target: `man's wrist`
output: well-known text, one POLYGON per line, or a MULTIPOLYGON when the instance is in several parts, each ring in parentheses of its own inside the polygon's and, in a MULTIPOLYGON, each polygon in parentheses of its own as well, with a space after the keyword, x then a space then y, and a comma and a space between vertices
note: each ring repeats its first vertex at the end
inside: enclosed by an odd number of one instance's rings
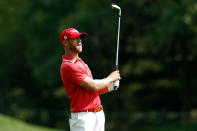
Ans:
POLYGON ((107 84, 109 84, 113 82, 113 79, 110 77, 108 77, 106 78, 107 84))

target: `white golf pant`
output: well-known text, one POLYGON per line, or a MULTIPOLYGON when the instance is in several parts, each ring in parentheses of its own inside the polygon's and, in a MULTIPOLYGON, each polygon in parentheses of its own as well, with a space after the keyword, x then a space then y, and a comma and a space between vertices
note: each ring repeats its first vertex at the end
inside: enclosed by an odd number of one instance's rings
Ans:
POLYGON ((70 131, 104 131, 105 129, 105 118, 103 110, 99 111, 101 112, 83 112, 75 113, 71 113, 71 118, 69 120, 70 127, 70 131))

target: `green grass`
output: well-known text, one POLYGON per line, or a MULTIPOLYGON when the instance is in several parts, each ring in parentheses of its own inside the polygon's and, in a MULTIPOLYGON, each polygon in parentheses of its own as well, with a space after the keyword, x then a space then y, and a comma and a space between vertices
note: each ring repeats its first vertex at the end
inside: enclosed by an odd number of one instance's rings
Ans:
POLYGON ((0 131, 62 131, 64 130, 54 129, 47 128, 45 127, 37 126, 30 124, 24 122, 10 117, 0 114, 0 131))

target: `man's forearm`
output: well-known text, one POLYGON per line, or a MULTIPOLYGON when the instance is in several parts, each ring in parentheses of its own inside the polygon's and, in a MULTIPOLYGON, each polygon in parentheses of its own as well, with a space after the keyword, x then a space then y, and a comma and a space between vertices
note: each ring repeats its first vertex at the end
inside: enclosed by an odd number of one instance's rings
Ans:
POLYGON ((91 90, 96 91, 104 88, 108 86, 112 81, 113 80, 109 77, 102 79, 92 79, 88 77, 86 77, 84 81, 79 85, 86 88, 89 88, 91 90))
POLYGON ((103 89, 104 88, 108 86, 112 81, 112 79, 108 77, 107 78, 101 79, 95 79, 94 81, 97 88, 97 90, 103 89))

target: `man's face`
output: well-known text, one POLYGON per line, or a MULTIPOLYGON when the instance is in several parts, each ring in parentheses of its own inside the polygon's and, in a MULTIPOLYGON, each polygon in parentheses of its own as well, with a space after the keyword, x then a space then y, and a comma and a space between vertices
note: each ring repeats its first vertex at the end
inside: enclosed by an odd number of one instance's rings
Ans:
POLYGON ((79 37, 75 37, 77 38, 71 39, 68 40, 69 48, 71 51, 79 53, 82 52, 82 47, 81 38, 79 37))

